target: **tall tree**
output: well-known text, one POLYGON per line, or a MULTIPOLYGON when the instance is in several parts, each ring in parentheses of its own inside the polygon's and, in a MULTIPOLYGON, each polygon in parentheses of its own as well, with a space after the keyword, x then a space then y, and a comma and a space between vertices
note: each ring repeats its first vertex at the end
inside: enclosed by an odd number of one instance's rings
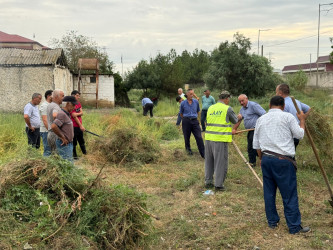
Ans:
POLYGON ((227 41, 220 44, 212 53, 211 60, 211 64, 204 78, 209 88, 222 90, 223 89, 229 90, 231 93, 236 94, 244 93, 250 96, 263 96, 268 91, 273 90, 278 83, 279 77, 273 73, 273 69, 270 65, 269 61, 265 58, 254 54, 250 54, 251 44, 249 39, 238 33, 234 34, 234 42, 229 42, 227 41))
POLYGON ((69 68, 76 73, 78 72, 77 64, 79 58, 97 58, 99 61, 100 73, 112 74, 113 62, 109 58, 106 52, 100 50, 96 42, 88 37, 81 35, 79 35, 77 31, 69 31, 60 39, 53 38, 50 42, 50 46, 54 48, 61 48, 64 50, 69 68))

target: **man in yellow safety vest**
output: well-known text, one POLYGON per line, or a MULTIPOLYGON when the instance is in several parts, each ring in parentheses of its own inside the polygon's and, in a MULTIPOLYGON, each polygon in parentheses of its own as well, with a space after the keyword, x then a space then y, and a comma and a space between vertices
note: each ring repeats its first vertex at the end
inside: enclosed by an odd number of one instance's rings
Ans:
POLYGON ((224 191, 224 181, 227 175, 228 163, 228 142, 232 142, 232 127, 231 123, 235 124, 238 120, 236 115, 233 110, 229 105, 231 94, 227 91, 222 91, 219 97, 219 101, 215 104, 209 107, 207 114, 207 124, 205 136, 205 188, 211 188, 215 186, 215 191, 224 191), (213 185, 213 177, 215 173, 215 182, 213 185))

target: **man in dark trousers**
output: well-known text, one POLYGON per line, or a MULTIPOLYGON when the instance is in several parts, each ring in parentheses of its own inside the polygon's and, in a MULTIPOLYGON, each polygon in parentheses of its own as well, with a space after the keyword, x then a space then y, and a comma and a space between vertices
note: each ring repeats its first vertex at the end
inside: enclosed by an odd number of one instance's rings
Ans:
POLYGON ((302 112, 296 115, 300 121, 299 125, 296 119, 291 113, 283 112, 285 105, 285 101, 283 97, 279 96, 275 96, 270 101, 270 109, 267 114, 262 115, 256 122, 253 144, 253 148, 257 149, 259 157, 261 160, 261 167, 263 176, 265 209, 268 225, 272 229, 276 228, 280 220, 276 207, 276 192, 278 188, 282 197, 284 208, 284 215, 291 234, 302 233, 306 233, 310 231, 310 227, 301 227, 301 216, 299 208, 297 189, 296 163, 293 159, 295 155, 295 148, 293 138, 302 139, 304 135, 305 123, 306 115, 302 112))
POLYGON ((185 148, 189 155, 193 155, 190 144, 190 137, 192 132, 194 136, 201 156, 203 159, 205 156, 205 150, 203 141, 201 133, 201 130, 198 119, 198 112, 200 112, 199 102, 195 99, 193 99, 193 95, 194 93, 192 89, 188 89, 187 94, 187 99, 181 102, 180 109, 180 114, 182 118, 182 126, 185 143, 185 148))
POLYGON ((148 110, 150 113, 150 117, 153 117, 153 109, 154 105, 152 101, 149 98, 145 97, 142 99, 143 115, 146 116, 147 116, 148 110))
MULTIPOLYGON (((266 113, 266 112, 258 103, 251 101, 249 101, 247 96, 245 94, 241 94, 240 96, 239 94, 238 100, 241 106, 242 106, 238 115, 238 122, 234 125, 232 133, 236 134, 237 129, 243 120, 244 120, 244 125, 245 129, 254 129, 257 119, 266 113)), ((256 166, 256 162, 257 152, 253 147, 253 141, 254 131, 248 131, 247 137, 247 141, 248 145, 247 147, 249 160, 249 162, 253 168, 256 166)))
POLYGON ((74 160, 78 159, 76 148, 77 143, 79 143, 82 153, 85 154, 87 153, 86 150, 84 138, 83 133, 85 129, 82 123, 82 119, 83 111, 81 103, 79 102, 80 96, 80 92, 76 90, 73 90, 71 94, 73 96, 74 96, 77 102, 74 109, 71 113, 71 119, 73 123, 74 132, 73 147, 73 156, 74 160))
POLYGON ((26 132, 28 139, 28 144, 37 149, 39 149, 40 145, 40 116, 38 108, 39 103, 40 104, 42 97, 42 95, 38 93, 34 93, 32 96, 32 100, 24 107, 24 118, 26 125, 26 132))

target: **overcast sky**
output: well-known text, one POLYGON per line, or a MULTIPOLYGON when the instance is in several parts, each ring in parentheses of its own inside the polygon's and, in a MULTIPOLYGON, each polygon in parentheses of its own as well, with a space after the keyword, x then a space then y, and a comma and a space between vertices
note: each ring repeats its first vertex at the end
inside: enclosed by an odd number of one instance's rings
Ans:
MULTIPOLYGON (((227 40, 232 41, 234 33, 239 32, 252 40, 252 53, 257 53, 258 36, 259 30, 271 29, 260 33, 260 45, 264 44, 264 56, 271 59, 274 68, 281 69, 286 65, 306 63, 310 62, 310 53, 312 57, 312 61, 316 61, 317 47, 318 5, 331 2, 321 2, 314 0, 264 0, 173 0, 166 1, 154 0, 48 0, 0 0, 0 31, 23 36, 37 41, 42 44, 47 46, 52 38, 60 38, 68 31, 73 30, 94 40, 106 51, 116 66, 116 71, 122 72, 121 61, 121 54, 123 57, 124 71, 132 68, 142 59, 147 59, 151 56, 155 56, 158 52, 167 53, 173 47, 179 54, 184 50, 192 51, 196 48, 210 52, 222 42, 227 40), (301 40, 279 45, 278 44, 297 39, 301 40)), ((333 6, 322 6, 320 32, 320 55, 328 55, 331 51, 329 37, 333 37, 333 10, 333 6)))

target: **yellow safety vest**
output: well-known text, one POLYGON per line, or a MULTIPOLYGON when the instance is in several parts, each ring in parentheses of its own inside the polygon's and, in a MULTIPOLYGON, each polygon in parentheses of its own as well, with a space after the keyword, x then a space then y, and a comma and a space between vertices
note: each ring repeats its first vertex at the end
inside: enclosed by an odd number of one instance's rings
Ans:
POLYGON ((205 135, 205 140, 220 142, 232 142, 232 127, 231 123, 226 121, 227 113, 229 106, 223 103, 219 102, 218 103, 211 106, 209 108, 207 112, 207 125, 205 135))

